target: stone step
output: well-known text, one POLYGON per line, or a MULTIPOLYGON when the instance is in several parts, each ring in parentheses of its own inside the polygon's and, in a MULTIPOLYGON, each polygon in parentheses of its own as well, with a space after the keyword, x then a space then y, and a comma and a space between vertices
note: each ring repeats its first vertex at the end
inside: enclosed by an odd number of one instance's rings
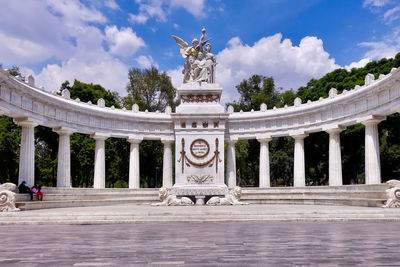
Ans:
POLYGON ((45 193, 51 193, 55 194, 59 193, 68 194, 78 194, 99 193, 129 193, 136 194, 136 193, 143 194, 147 194, 145 193, 151 194, 158 193, 158 188, 141 188, 137 189, 119 188, 104 188, 100 189, 94 188, 72 188, 50 187, 42 187, 42 192, 45 193))
POLYGON ((242 201, 253 204, 296 204, 319 205, 343 205, 350 206, 373 207, 382 207, 386 200, 384 199, 372 199, 354 198, 350 199, 342 198, 343 199, 337 198, 304 198, 300 199, 286 198, 280 198, 278 199, 243 199, 242 201))
POLYGON ((288 198, 305 198, 303 197, 312 198, 330 197, 339 198, 379 198, 383 199, 386 197, 386 193, 381 191, 358 191, 354 192, 282 192, 284 193, 278 192, 250 192, 242 193, 242 199, 267 199, 288 198))
MULTIPOLYGON (((70 194, 60 193, 56 194, 52 193, 44 193, 43 199, 47 201, 68 200, 90 200, 107 199, 111 199, 115 198, 119 199, 126 198, 134 198, 136 197, 153 199, 154 198, 158 198, 158 193, 154 192, 144 192, 142 193, 138 192, 134 194, 130 193, 125 193, 86 193, 80 194, 76 193, 70 194)), ((16 194, 16 202, 26 201, 30 201, 30 194, 16 194)))
POLYGON ((158 222, 246 222, 267 221, 271 222, 288 221, 310 221, 329 222, 354 221, 400 221, 399 215, 397 215, 363 214, 341 214, 339 213, 334 215, 314 214, 289 214, 285 215, 267 214, 258 215, 254 214, 244 216, 235 214, 227 215, 174 215, 134 216, 68 216, 46 217, 28 217, 0 218, 0 225, 45 224, 110 224, 135 223, 158 222))
POLYGON ((24 210, 45 209, 55 208, 78 207, 103 206, 107 206, 119 204, 129 204, 127 203, 136 204, 153 203, 158 201, 158 197, 154 198, 144 197, 134 197, 136 198, 109 199, 87 200, 73 200, 51 201, 31 201, 17 202, 16 207, 24 211, 24 210))
POLYGON ((354 185, 332 186, 317 186, 295 187, 272 187, 268 188, 248 187, 242 187, 242 193, 259 192, 267 192, 271 193, 275 192, 279 193, 290 192, 296 193, 295 192, 301 193, 300 192, 337 192, 372 191, 384 191, 389 188, 388 184, 374 184, 372 185, 354 185))

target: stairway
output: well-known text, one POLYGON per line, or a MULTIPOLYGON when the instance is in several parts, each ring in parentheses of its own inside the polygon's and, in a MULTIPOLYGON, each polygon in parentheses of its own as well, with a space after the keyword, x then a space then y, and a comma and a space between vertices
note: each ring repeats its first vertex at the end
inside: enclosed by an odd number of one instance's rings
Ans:
MULTIPOLYGON (((387 183, 377 185, 358 185, 332 186, 286 187, 258 188, 242 188, 242 201, 253 204, 300 204, 323 205, 339 205, 373 207, 379 207, 383 205, 386 199, 386 195, 385 191, 388 187, 387 183)), ((31 201, 28 194, 16 194, 17 207, 23 210, 75 207, 104 206, 123 204, 149 204, 159 201, 158 194, 158 189, 152 188, 131 189, 109 188, 104 189, 82 188, 61 188, 45 187, 41 190, 44 194, 44 201, 31 201)))

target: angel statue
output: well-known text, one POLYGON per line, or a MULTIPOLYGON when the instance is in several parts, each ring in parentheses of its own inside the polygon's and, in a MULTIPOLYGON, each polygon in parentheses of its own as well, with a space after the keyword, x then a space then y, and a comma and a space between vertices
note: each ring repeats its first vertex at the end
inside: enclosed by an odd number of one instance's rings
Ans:
POLYGON ((215 65, 217 64, 214 55, 210 52, 211 48, 211 44, 207 43, 210 39, 204 41, 206 29, 203 26, 202 30, 202 34, 200 38, 200 42, 196 37, 192 41, 192 46, 189 47, 188 43, 183 40, 177 36, 173 35, 172 36, 180 48, 180 52, 183 58, 187 59, 184 65, 184 68, 182 72, 184 74, 183 83, 196 82, 200 82, 215 83, 215 65), (203 48, 206 43, 206 49, 203 48))

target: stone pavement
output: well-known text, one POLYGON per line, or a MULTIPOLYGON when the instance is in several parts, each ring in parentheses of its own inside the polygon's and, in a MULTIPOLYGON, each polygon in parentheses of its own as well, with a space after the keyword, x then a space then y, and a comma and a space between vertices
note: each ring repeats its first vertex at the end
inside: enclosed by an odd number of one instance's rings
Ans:
POLYGON ((11 213, 0 213, 0 225, 33 224, 115 224, 161 222, 243 222, 304 221, 394 221, 400 222, 400 209, 388 209, 377 207, 340 206, 328 205, 283 205, 255 204, 243 206, 194 206, 188 207, 182 206, 168 207, 132 204, 122 204, 110 206, 84 207, 33 210, 11 213))
POLYGON ((306 265, 319 266, 399 266, 400 260, 398 233, 400 222, 296 222, 251 222, 249 223, 161 223, 102 225, 44 225, 0 226, 1 239, 0 266, 142 266, 146 265, 159 266, 171 265, 178 266, 298 266, 306 265))

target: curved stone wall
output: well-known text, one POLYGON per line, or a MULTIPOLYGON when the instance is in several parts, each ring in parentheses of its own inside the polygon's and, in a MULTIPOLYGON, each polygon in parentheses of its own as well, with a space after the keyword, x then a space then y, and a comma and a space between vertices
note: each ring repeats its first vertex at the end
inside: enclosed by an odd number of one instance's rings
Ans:
MULTIPOLYGON (((233 112, 228 108, 229 117, 226 132, 226 139, 245 139, 286 136, 322 131, 363 122, 373 118, 383 118, 400 110, 400 70, 393 69, 389 75, 382 75, 375 81, 371 75, 367 75, 365 85, 356 87, 349 91, 345 91, 338 95, 335 89, 331 89, 329 98, 301 104, 300 98, 296 100, 294 106, 268 109, 264 106, 260 111, 242 112, 233 112)), ((66 127, 85 134, 102 133, 112 137, 119 137, 123 138, 136 137, 143 139, 174 139, 174 129, 169 110, 165 113, 157 112, 145 112, 121 109, 109 108, 94 104, 81 102, 77 99, 69 99, 68 94, 61 96, 53 94, 33 86, 32 80, 26 82, 20 78, 11 76, 5 70, 0 70, 0 110, 5 114, 14 118, 27 118, 49 128, 66 127)))
MULTIPOLYGON (((228 107, 228 111, 216 114, 228 118, 225 126, 225 140, 228 144, 227 174, 226 179, 229 187, 236 186, 235 142, 240 139, 257 139, 260 143, 260 166, 259 181, 260 187, 270 187, 268 143, 272 137, 291 136, 295 139, 294 154, 294 186, 305 186, 305 169, 304 138, 311 132, 326 131, 329 135, 329 185, 342 185, 340 133, 347 126, 363 122, 365 126, 365 184, 377 184, 381 182, 379 148, 378 123, 388 115, 400 111, 400 69, 393 69, 389 75, 381 75, 376 81, 371 73, 366 76, 364 86, 357 86, 349 91, 343 91, 339 96, 334 88, 330 90, 328 98, 302 104, 298 97, 294 102, 294 106, 268 109, 265 104, 261 105, 260 111, 242 112, 233 112, 233 107, 228 107)), ((77 99, 70 99, 68 90, 64 90, 60 96, 35 87, 33 78, 29 76, 23 78, 10 76, 7 71, 0 69, 0 113, 12 117, 22 127, 19 181, 26 180, 32 184, 34 180, 34 126, 41 125, 49 127, 59 134, 59 156, 57 176, 57 186, 70 187, 70 148, 69 137, 74 132, 89 134, 96 140, 94 182, 95 188, 104 188, 105 174, 105 163, 104 140, 109 137, 126 138, 130 145, 129 188, 138 188, 140 183, 139 160, 139 144, 143 139, 160 140, 164 143, 163 185, 171 187, 172 183, 172 154, 171 145, 175 138, 174 127, 180 127, 172 117, 176 114, 171 115, 171 108, 167 107, 166 112, 140 112, 137 106, 130 110, 110 108, 104 107, 104 100, 99 100, 97 104, 84 103, 77 99)), ((201 114, 193 114, 193 118, 201 116, 201 114)))

